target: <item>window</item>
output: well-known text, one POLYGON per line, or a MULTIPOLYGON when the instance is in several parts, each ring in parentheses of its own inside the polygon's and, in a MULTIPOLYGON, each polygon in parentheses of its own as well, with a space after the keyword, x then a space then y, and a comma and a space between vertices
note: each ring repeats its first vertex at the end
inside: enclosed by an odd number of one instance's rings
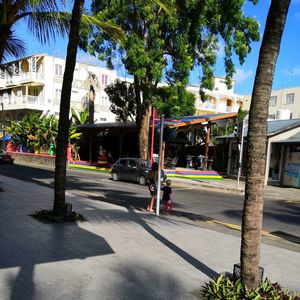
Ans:
POLYGON ((101 80, 102 84, 103 85, 107 85, 108 83, 108 75, 102 74, 101 80))
POLYGON ((72 100, 77 101, 78 101, 78 91, 76 90, 72 90, 71 97, 72 100))
POLYGON ((55 99, 60 99, 61 97, 61 89, 56 88, 55 91, 55 99))
POLYGON ((294 102, 294 93, 289 93, 291 94, 286 94, 286 103, 284 104, 293 104, 294 102))
POLYGON ((62 65, 58 64, 55 64, 55 74, 56 76, 60 76, 61 77, 63 75, 62 70, 62 65))
POLYGON ((74 73, 74 79, 79 79, 79 69, 77 68, 75 68, 74 73))
POLYGON ((107 121, 107 118, 100 117, 100 121, 107 121))
POLYGON ((277 102, 277 96, 271 96, 269 99, 269 106, 276 106, 277 102))

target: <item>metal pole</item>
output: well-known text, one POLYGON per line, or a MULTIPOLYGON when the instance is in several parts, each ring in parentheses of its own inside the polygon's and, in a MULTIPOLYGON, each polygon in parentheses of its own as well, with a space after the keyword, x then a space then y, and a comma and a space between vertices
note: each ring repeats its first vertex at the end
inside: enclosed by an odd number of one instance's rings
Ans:
POLYGON ((153 159, 154 145, 154 141, 155 125, 156 110, 153 106, 152 113, 152 125, 151 142, 150 159, 150 165, 152 165, 153 159))
POLYGON ((236 189, 239 189, 240 178, 241 174, 242 166, 243 150, 244 136, 244 126, 245 120, 243 120, 242 123, 241 139, 241 143, 239 149, 240 150, 239 155, 239 160, 238 171, 237 184, 236 189))
POLYGON ((160 121, 160 135, 159 152, 159 156, 158 171, 157 188, 156 207, 156 215, 159 216, 160 201, 160 197, 161 179, 161 171, 162 165, 161 167, 162 155, 163 136, 164 116, 165 115, 161 114, 160 121))

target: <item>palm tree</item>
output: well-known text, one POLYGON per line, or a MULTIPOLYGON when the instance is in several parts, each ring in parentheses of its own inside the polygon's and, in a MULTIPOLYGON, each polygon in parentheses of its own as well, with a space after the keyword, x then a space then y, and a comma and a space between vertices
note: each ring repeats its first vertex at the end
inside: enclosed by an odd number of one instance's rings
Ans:
POLYGON ((84 0, 75 0, 72 12, 71 22, 67 52, 65 70, 63 80, 61 96, 59 120, 56 155, 55 166, 55 191, 53 209, 53 213, 56 215, 64 215, 65 211, 65 199, 66 177, 66 166, 67 148, 69 136, 69 130, 70 124, 69 120, 70 100, 74 70, 75 68, 77 52, 79 41, 79 37, 80 27, 83 10, 84 0))
POLYGON ((265 171, 266 157, 267 129, 268 105, 277 58, 279 53, 281 40, 289 7, 291 0, 272 0, 268 15, 262 43, 259 55, 259 59, 255 79, 249 117, 248 145, 247 150, 247 162, 246 181, 245 196, 242 225, 241 258, 241 277, 243 282, 249 289, 253 289, 257 287, 259 283, 258 273, 260 256, 260 245, 263 210, 263 194, 265 171))
POLYGON ((88 72, 88 77, 85 82, 85 85, 88 90, 88 101, 89 119, 89 124, 93 124, 94 122, 94 103, 96 95, 96 88, 99 88, 99 81, 98 81, 96 76, 92 72, 88 72))
POLYGON ((15 36, 14 31, 15 25, 22 20, 28 21, 28 29, 43 43, 47 42, 59 35, 65 36, 69 27, 70 14, 64 13, 59 13, 57 4, 55 0, 17 0, 13 1, 9 0, 0 0, 0 62, 1 63, 9 57, 7 56, 12 56, 17 57, 24 54, 25 50, 25 45, 22 40, 15 36))

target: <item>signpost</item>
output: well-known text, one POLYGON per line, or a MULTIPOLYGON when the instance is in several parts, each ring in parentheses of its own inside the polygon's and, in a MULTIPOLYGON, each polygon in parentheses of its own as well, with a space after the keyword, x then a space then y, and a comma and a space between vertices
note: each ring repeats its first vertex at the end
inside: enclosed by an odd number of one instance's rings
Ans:
POLYGON ((165 115, 161 114, 160 119, 160 138, 159 149, 159 153, 158 172, 157 187, 156 206, 156 215, 159 216, 160 202, 160 198, 161 180, 161 173, 162 165, 161 167, 162 161, 162 154, 163 138, 164 120, 164 116, 165 115))

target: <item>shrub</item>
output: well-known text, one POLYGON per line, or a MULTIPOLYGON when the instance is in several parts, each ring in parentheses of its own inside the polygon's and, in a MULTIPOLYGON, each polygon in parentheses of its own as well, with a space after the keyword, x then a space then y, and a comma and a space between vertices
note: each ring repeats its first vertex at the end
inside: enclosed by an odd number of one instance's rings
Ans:
POLYGON ((241 281, 240 279, 232 279, 221 274, 217 279, 211 281, 203 286, 201 290, 202 295, 208 299, 234 300, 243 299, 266 300, 300 300, 300 294, 295 291, 292 295, 287 289, 283 289, 278 283, 272 283, 267 277, 255 290, 248 290, 241 281))
POLYGON ((57 223, 70 222, 85 221, 85 218, 80 214, 74 211, 73 211, 69 214, 61 215, 57 215, 53 213, 53 210, 42 210, 37 212, 36 212, 33 214, 31 216, 43 222, 57 223))

